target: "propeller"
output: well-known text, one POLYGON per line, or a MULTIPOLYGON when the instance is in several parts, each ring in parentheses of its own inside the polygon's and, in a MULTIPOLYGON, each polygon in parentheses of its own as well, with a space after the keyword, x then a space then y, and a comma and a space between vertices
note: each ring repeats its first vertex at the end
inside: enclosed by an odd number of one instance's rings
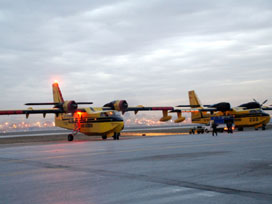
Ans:
POLYGON ((267 104, 268 99, 264 100, 262 103, 260 103, 255 99, 253 97, 253 101, 257 103, 261 106, 263 106, 266 102, 267 104))

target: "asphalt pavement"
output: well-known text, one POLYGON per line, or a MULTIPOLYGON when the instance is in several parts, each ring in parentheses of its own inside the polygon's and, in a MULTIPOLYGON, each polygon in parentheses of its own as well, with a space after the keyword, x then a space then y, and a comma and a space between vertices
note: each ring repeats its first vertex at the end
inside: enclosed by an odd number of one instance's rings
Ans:
POLYGON ((79 204, 83 203, 102 204, 143 203, 147 204, 178 203, 272 203, 272 130, 256 131, 236 132, 232 134, 223 133, 214 138, 211 134, 191 135, 180 135, 153 137, 135 137, 135 139, 122 139, 118 141, 111 140, 79 141, 72 142, 60 141, 46 142, 37 144, 5 145, 0 145, 0 203, 14 204, 47 203, 53 204, 68 203, 79 204))

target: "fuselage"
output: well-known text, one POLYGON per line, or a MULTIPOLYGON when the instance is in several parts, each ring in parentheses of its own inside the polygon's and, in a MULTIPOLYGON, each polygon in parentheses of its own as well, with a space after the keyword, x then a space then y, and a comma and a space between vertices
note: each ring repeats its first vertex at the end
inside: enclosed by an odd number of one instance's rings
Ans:
POLYGON ((239 110, 237 111, 234 109, 231 114, 235 115, 234 116, 234 123, 236 127, 252 127, 258 128, 264 126, 266 126, 268 122, 269 124, 270 119, 270 115, 266 113, 260 109, 245 110, 241 111, 239 110))
POLYGON ((234 117, 234 123, 235 127, 239 128, 240 127, 253 127, 258 128, 266 125, 270 120, 270 115, 266 113, 260 109, 244 110, 240 108, 234 108, 234 109, 225 113, 220 112, 216 112, 213 114, 205 114, 203 113, 197 117, 193 118, 192 121, 193 123, 208 124, 210 123, 211 117, 230 115, 234 117))
POLYGON ((114 111, 106 111, 102 109, 104 108, 84 108, 84 110, 77 112, 73 114, 61 114, 55 118, 55 124, 56 126, 72 130, 81 132, 82 133, 90 136, 93 135, 106 135, 107 137, 111 136, 115 133, 120 133, 124 127, 124 123, 123 119, 118 112, 114 111))

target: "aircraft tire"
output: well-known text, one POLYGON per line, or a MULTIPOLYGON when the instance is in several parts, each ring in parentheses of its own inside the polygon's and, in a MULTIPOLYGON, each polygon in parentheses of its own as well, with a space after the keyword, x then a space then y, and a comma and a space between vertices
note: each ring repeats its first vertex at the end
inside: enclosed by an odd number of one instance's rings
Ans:
POLYGON ((243 127, 238 127, 238 131, 243 131, 243 127))
POLYGON ((118 141, 119 139, 120 133, 117 133, 116 138, 118 141))
POLYGON ((264 124, 262 127, 262 130, 266 130, 266 126, 264 124))
POLYGON ((68 137, 68 141, 73 141, 74 137, 72 134, 69 134, 68 137))
POLYGON ((102 139, 105 140, 107 139, 107 135, 102 135, 102 139))
POLYGON ((113 138, 115 140, 117 140, 117 133, 114 133, 113 138))

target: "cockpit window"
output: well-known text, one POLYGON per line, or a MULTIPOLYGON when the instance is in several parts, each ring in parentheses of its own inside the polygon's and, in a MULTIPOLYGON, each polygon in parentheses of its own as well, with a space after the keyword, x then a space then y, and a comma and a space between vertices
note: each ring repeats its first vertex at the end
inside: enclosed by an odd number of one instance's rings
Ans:
POLYGON ((103 112, 100 114, 102 118, 103 117, 113 117, 120 116, 120 113, 115 111, 110 111, 108 112, 103 112))
POLYGON ((253 114, 256 113, 262 113, 262 111, 260 110, 252 110, 249 112, 253 114))
POLYGON ((103 112, 99 115, 102 117, 107 117, 108 116, 107 113, 103 113, 103 112))

